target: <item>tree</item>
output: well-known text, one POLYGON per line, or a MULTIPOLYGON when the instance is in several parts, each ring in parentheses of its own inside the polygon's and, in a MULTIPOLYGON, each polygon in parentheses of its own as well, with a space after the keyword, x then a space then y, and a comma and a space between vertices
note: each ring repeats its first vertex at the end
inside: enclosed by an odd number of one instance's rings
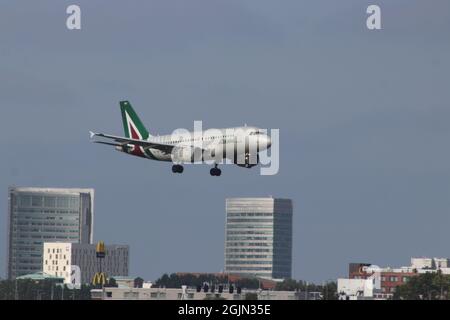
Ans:
POLYGON ((257 293, 254 293, 250 292, 245 294, 245 298, 243 299, 248 300, 258 300, 258 296, 257 293))
POLYGON ((110 279, 109 277, 107 284, 106 283, 104 287, 118 287, 118 285, 116 281, 112 276, 110 279))
POLYGON ((63 288, 61 284, 57 284, 52 280, 48 279, 39 281, 29 280, 6 280, 0 281, 0 300, 12 300, 16 298, 22 300, 68 300, 91 300, 90 291, 93 288, 89 285, 82 285, 80 289, 69 289, 65 284, 63 288))
POLYGON ((143 287, 144 279, 140 277, 138 277, 134 279, 134 287, 137 288, 141 288, 143 287))
POLYGON ((212 296, 206 297, 202 300, 226 300, 225 298, 219 295, 214 295, 212 296))
POLYGON ((248 289, 259 289, 260 283, 261 282, 257 279, 251 278, 244 278, 237 281, 236 280, 235 286, 238 287, 248 289))
POLYGON ((282 282, 276 284, 275 290, 280 291, 298 291, 307 293, 314 292, 320 292, 324 300, 337 300, 337 286, 336 282, 328 282, 324 285, 318 285, 311 283, 306 282, 301 280, 297 281, 293 279, 286 279, 282 282))
POLYGON ((404 284, 397 287, 393 297, 393 299, 408 300, 441 300, 449 298, 450 286, 450 275, 444 275, 440 272, 433 273, 429 272, 412 277, 404 284))
POLYGON ((197 275, 193 274, 181 274, 181 275, 173 273, 169 275, 165 274, 160 278, 155 281, 155 286, 157 287, 176 288, 180 288, 182 285, 186 285, 192 287, 202 286, 204 283, 208 283, 212 285, 226 283, 228 282, 228 276, 219 276, 208 274, 201 274, 197 275))
POLYGON ((334 282, 328 282, 323 286, 322 287, 321 293, 323 297, 323 300, 336 300, 338 299, 337 288, 337 283, 333 281, 334 282))
POLYGON ((295 291, 300 289, 301 285, 300 283, 293 279, 285 279, 284 281, 276 284, 275 289, 277 291, 295 291))

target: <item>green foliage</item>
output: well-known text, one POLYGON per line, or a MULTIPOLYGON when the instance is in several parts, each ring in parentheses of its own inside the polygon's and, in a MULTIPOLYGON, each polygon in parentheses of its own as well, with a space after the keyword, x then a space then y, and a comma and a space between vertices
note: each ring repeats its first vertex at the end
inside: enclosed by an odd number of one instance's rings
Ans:
POLYGON ((245 298, 243 299, 248 300, 258 300, 258 296, 257 293, 254 293, 250 292, 245 294, 245 298))
POLYGON ((206 297, 202 300, 226 300, 225 298, 219 295, 214 295, 206 297))
POLYGON ((190 287, 202 286, 205 282, 213 285, 218 284, 227 283, 228 279, 228 276, 219 277, 214 275, 208 274, 200 274, 199 276, 191 274, 179 275, 174 273, 169 275, 165 274, 160 278, 156 281, 154 286, 158 287, 175 288, 179 288, 183 285, 192 286, 190 287))
POLYGON ((321 291, 323 298, 323 300, 336 300, 338 299, 337 288, 337 283, 333 281, 334 282, 327 282, 323 287, 322 285, 321 291))
POLYGON ((65 285, 57 284, 53 281, 49 280, 36 281, 30 280, 19 280, 15 281, 9 280, 0 281, 0 300, 14 300, 12 299, 28 300, 90 300, 90 293, 91 287, 89 286, 82 285, 80 289, 70 289, 65 285))
POLYGON ((297 281, 293 279, 287 279, 282 282, 277 283, 275 287, 275 290, 278 291, 292 291, 303 290, 305 287, 304 283, 301 281, 297 281))
MULTIPOLYGON (((216 285, 216 289, 219 284, 223 284, 228 283, 228 276, 219 276, 208 274, 202 274, 198 275, 188 274, 181 275, 173 274, 165 274, 155 282, 155 286, 159 287, 174 288, 179 288, 183 285, 186 285, 192 287, 202 286, 205 282, 211 285, 216 285)), ((240 287, 244 289, 258 289, 260 284, 259 280, 254 278, 245 278, 237 281, 232 284, 236 287, 240 287)))
POLYGON ((138 277, 134 279, 134 287, 137 288, 141 288, 143 287, 144 279, 140 277, 138 277))
POLYGON ((106 283, 104 287, 118 287, 118 285, 115 279, 111 277, 110 279, 109 277, 107 284, 106 283))
POLYGON ((275 288, 276 291, 289 291, 312 292, 320 292, 324 300, 337 300, 337 286, 336 282, 327 282, 326 284, 322 285, 311 284, 301 280, 297 281, 293 279, 287 279, 282 282, 278 283, 275 288))
POLYGON ((242 279, 238 281, 235 283, 235 287, 238 287, 248 289, 259 289, 260 285, 260 281, 257 279, 247 278, 249 279, 242 279))
POLYGON ((409 278, 408 282, 396 288, 393 298, 399 300, 449 300, 450 284, 450 275, 443 275, 439 272, 436 273, 428 273, 422 274, 409 278))

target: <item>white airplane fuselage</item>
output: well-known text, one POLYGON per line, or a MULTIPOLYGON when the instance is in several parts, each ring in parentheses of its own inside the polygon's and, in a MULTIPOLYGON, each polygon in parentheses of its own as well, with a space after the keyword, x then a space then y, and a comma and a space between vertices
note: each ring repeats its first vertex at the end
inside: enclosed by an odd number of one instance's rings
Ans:
POLYGON ((174 157, 174 152, 165 152, 159 149, 153 148, 145 148, 133 145, 120 146, 116 147, 116 150, 137 156, 160 161, 168 161, 176 163, 191 163, 195 162, 190 155, 195 148, 203 150, 202 156, 196 160, 211 160, 216 157, 222 155, 221 159, 228 159, 232 160, 240 156, 245 157, 245 153, 254 152, 259 152, 270 148, 271 144, 270 137, 255 127, 246 126, 244 127, 239 127, 220 129, 212 129, 196 132, 188 132, 177 134, 154 136, 150 136, 146 141, 159 144, 172 145, 182 153, 184 148, 186 157, 180 157, 184 159, 174 157))

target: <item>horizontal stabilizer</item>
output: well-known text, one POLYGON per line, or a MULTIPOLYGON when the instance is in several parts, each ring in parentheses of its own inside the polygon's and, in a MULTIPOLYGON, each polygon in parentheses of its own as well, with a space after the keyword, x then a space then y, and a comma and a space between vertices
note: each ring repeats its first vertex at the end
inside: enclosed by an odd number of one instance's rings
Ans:
MULTIPOLYGON (((110 135, 101 133, 97 133, 91 132, 91 137, 98 137, 108 139, 112 139, 120 145, 124 145, 129 144, 146 148, 151 148, 158 149, 166 153, 170 153, 174 147, 174 145, 155 142, 150 141, 146 140, 142 140, 110 135)), ((97 141, 94 142, 105 143, 102 141, 97 141)))
POLYGON ((95 143, 103 144, 107 145, 116 146, 124 146, 121 144, 114 143, 99 141, 92 141, 95 143))

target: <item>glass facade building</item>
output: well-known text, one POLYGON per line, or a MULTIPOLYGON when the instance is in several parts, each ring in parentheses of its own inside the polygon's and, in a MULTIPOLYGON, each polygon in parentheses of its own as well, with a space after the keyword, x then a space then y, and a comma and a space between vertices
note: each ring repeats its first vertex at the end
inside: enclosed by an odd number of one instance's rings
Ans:
POLYGON ((43 242, 50 242, 93 243, 94 195, 94 189, 30 188, 17 188, 13 187, 9 189, 8 207, 8 245, 7 270, 9 279, 13 279, 19 276, 38 272, 42 270, 43 242))
POLYGON ((231 198, 226 200, 225 264, 225 272, 236 274, 245 274, 260 277, 275 279, 291 278, 292 272, 292 219, 293 215, 292 200, 288 199, 266 198, 231 198))

